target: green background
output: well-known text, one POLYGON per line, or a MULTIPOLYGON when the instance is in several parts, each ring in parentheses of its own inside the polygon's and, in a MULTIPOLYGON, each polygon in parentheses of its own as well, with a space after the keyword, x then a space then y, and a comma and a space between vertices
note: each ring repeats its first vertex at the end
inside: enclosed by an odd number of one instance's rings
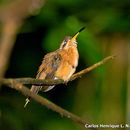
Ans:
MULTIPOLYGON (((77 40, 79 53, 80 57, 77 72, 97 62, 108 55, 116 54, 117 56, 115 59, 78 79, 65 85, 59 85, 52 90, 46 93, 39 93, 53 102, 66 109, 95 124, 121 124, 130 123, 130 93, 129 95, 130 87, 130 82, 129 77, 130 69, 130 51, 129 53, 130 45, 130 0, 90 0, 92 1, 84 0, 48 0, 37 14, 26 19, 17 34, 16 42, 11 57, 9 67, 6 74, 6 77, 18 78, 19 77, 35 77, 38 67, 41 63, 42 59, 46 53, 53 51, 59 48, 61 42, 67 34, 68 35, 73 36, 81 27, 86 26, 86 28, 79 36, 77 40)), ((6 87, 2 87, 0 91, 0 130, 54 130, 83 130, 86 129, 68 119, 65 118, 32 100, 25 110, 23 107, 25 102, 25 97, 18 92, 6 87)), ((0 5, 7 4, 12 0, 1 0, 0 5)))

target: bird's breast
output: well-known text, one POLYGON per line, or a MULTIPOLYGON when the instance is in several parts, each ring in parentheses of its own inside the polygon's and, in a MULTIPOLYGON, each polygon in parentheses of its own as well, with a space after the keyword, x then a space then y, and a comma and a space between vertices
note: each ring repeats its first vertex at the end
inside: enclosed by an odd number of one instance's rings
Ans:
POLYGON ((59 53, 61 56, 61 61, 58 69, 57 70, 55 76, 56 74, 56 78, 57 77, 64 80, 65 81, 67 81, 75 71, 78 64, 78 60, 79 56, 78 51, 76 47, 70 47, 67 49, 62 49, 59 53))

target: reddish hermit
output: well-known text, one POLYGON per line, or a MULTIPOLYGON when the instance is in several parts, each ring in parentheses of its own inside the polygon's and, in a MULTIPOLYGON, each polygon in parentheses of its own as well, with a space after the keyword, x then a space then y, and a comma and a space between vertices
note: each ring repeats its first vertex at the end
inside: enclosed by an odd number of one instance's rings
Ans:
MULTIPOLYGON (((60 48, 53 52, 51 52, 45 55, 43 59, 42 63, 39 68, 36 78, 39 79, 53 79, 51 80, 61 79, 67 82, 75 71, 78 64, 79 54, 78 52, 76 39, 79 34, 85 27, 82 27, 73 37, 67 36, 65 37, 60 46, 60 48)), ((42 91, 46 92, 50 90, 55 86, 40 86, 32 85, 30 91, 37 94, 38 92, 42 90, 42 91)), ((30 98, 27 98, 24 107, 26 107, 26 106, 30 100, 30 98)))

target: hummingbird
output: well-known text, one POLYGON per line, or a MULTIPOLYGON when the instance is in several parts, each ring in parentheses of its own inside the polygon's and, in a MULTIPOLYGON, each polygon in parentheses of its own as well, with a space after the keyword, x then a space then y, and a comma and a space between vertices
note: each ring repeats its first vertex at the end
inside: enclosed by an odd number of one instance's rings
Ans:
MULTIPOLYGON (((39 68, 36 77, 36 79, 50 79, 52 80, 61 79, 65 82, 68 82, 73 73, 76 71, 76 66, 77 68, 78 64, 79 55, 77 47, 77 43, 76 39, 80 32, 86 28, 84 27, 83 27, 72 37, 67 35, 61 43, 60 48, 53 52, 51 52, 45 55, 43 59, 42 63, 39 68)), ((46 92, 54 88, 55 86, 56 85, 48 86, 44 86, 32 85, 30 91, 36 94, 40 91, 46 92)), ((28 97, 25 101, 25 103, 24 108, 30 101, 30 97, 28 97)))

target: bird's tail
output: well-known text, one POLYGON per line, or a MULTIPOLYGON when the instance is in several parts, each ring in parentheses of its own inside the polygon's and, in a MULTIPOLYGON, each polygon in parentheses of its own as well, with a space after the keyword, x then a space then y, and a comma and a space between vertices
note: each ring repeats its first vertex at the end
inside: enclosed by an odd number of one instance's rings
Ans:
POLYGON ((25 108, 30 101, 30 98, 26 98, 24 108, 25 108))
MULTIPOLYGON (((51 86, 37 86, 33 85, 30 90, 32 92, 36 94, 41 90, 45 92, 50 91, 54 86, 55 85, 51 86)), ((26 97, 24 108, 25 108, 30 101, 30 97, 28 97, 27 99, 26 97)))
MULTIPOLYGON (((42 87, 43 86, 38 86, 32 85, 31 89, 29 90, 32 92, 36 94, 39 92, 42 87)), ((29 96, 27 99, 26 97, 24 108, 25 108, 30 101, 31 98, 29 96)))

